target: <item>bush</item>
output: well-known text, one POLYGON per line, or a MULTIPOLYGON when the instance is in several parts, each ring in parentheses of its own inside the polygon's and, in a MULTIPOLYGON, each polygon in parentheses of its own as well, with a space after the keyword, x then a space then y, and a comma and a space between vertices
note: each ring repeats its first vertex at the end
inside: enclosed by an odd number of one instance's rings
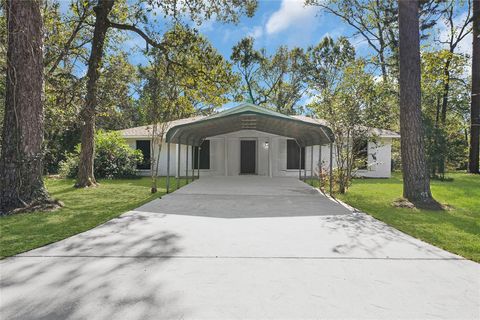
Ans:
MULTIPOLYGON (((106 132, 101 130, 96 133, 95 138, 96 151, 94 161, 94 173, 96 178, 104 178, 109 179, 134 177, 137 173, 136 166, 138 162, 142 161, 143 156, 140 150, 132 150, 118 132, 106 132)), ((80 149, 80 145, 77 145, 74 152, 66 154, 65 160, 60 162, 59 169, 59 173, 62 177, 75 178, 77 175, 80 149)))

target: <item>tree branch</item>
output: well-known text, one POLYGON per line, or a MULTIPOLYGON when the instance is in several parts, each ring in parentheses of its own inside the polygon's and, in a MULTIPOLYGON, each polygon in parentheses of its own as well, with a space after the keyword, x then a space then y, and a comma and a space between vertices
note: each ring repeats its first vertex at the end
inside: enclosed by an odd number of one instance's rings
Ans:
POLYGON ((133 25, 123 24, 112 22, 109 20, 107 20, 108 25, 113 28, 121 30, 126 30, 134 32, 144 39, 147 44, 152 46, 163 51, 166 49, 164 44, 156 41, 151 38, 142 30, 133 25))

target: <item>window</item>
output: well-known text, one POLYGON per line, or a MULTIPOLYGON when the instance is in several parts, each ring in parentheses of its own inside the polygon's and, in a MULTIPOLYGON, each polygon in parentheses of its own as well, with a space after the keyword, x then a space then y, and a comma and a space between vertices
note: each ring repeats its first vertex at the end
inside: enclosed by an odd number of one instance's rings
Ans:
POLYGON ((363 170, 367 169, 368 163, 368 143, 367 139, 355 139, 353 145, 353 155, 355 160, 358 167, 358 169, 363 170))
MULTIPOLYGON (((299 160, 300 155, 299 148, 295 140, 293 140, 289 139, 288 141, 287 139, 287 169, 299 169, 299 160)), ((305 169, 305 149, 303 146, 301 149, 301 169, 305 169)))
POLYGON ((136 143, 136 149, 141 151, 143 155, 143 161, 138 163, 137 164, 137 169, 145 170, 149 170, 151 167, 151 155, 150 140, 137 140, 136 143))
MULTIPOLYGON (((201 146, 200 151, 200 169, 210 169, 210 141, 208 140, 204 140, 201 146)), ((194 169, 198 169, 198 147, 194 147, 192 159, 193 159, 193 167, 194 169)))

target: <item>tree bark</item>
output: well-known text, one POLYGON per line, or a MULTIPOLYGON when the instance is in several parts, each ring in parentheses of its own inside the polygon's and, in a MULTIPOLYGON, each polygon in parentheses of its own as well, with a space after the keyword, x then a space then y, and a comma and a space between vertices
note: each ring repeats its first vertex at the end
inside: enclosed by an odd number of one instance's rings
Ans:
POLYGON ((473 34, 472 57, 472 79, 471 102, 471 124, 470 137, 469 160, 469 172, 479 174, 480 172, 479 166, 480 148, 480 0, 473 0, 473 4, 472 8, 473 14, 473 34))
POLYGON ((114 0, 99 0, 97 6, 94 7, 96 17, 91 51, 88 63, 87 80, 87 91, 85 101, 85 105, 80 114, 81 126, 81 149, 79 163, 79 168, 76 187, 87 187, 96 185, 96 181, 94 175, 94 159, 95 145, 94 141, 95 127, 95 119, 97 100, 97 84, 99 76, 99 69, 101 65, 103 55, 104 45, 106 34, 109 27, 108 16, 114 4, 114 0))
POLYGON ((0 160, 0 214, 9 214, 16 209, 35 207, 54 202, 49 198, 43 182, 43 161, 42 147, 44 130, 43 61, 43 26, 39 1, 8 0, 6 6, 8 33, 7 66, 6 79, 6 93, 2 149, 0 160))
POLYGON ((421 110, 421 98, 420 79, 421 75, 420 62, 419 13, 419 2, 410 0, 399 0, 399 47, 400 69, 400 121, 401 143, 401 154, 403 170, 403 196, 410 201, 420 207, 430 207, 436 203, 431 196, 429 176, 426 163, 424 143, 424 137, 421 110))

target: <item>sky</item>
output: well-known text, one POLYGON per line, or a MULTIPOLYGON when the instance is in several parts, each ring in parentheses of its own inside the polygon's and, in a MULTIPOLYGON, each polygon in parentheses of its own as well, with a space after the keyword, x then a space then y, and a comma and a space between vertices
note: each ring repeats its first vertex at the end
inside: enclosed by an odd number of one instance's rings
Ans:
MULTIPOLYGON (((317 44, 327 35, 333 38, 346 35, 355 48, 357 56, 365 57, 373 54, 367 43, 361 36, 355 34, 355 30, 333 14, 328 14, 316 7, 304 7, 304 0, 259 0, 258 6, 254 16, 250 18, 242 16, 238 24, 227 24, 215 21, 214 19, 206 21, 196 28, 207 37, 212 44, 226 59, 230 58, 232 47, 245 36, 252 36, 255 40, 255 47, 258 49, 265 48, 268 54, 274 53, 278 47, 284 45, 290 48, 297 47, 305 48, 317 44)), ((146 64, 147 60, 139 48, 145 48, 145 43, 140 37, 130 33, 129 38, 125 46, 130 53, 130 62, 135 65, 146 64)), ((448 30, 440 20, 432 32, 436 32, 436 38, 445 39, 448 35, 448 30)), ((471 35, 464 39, 459 48, 459 52, 466 53, 471 53, 471 35)), ((458 22, 466 18, 467 10, 460 10, 460 14, 455 18, 458 22)), ((307 104, 311 97, 305 96, 299 104, 307 104)), ((227 104, 223 108, 229 108, 234 104, 227 104)), ((380 70, 373 70, 373 72, 380 72, 380 70)))
MULTIPOLYGON (((340 36, 346 36, 355 47, 357 55, 364 57, 372 54, 367 42, 361 36, 355 35, 354 29, 337 17, 311 6, 305 7, 304 0, 258 0, 258 7, 253 17, 242 16, 238 24, 229 24, 218 22, 213 19, 205 21, 197 28, 226 59, 230 58, 232 47, 245 36, 252 36, 255 40, 255 45, 257 49, 265 48, 268 54, 274 53, 279 46, 284 45, 290 48, 297 47, 305 48, 318 44, 326 35, 336 38, 340 36)), ((141 37, 132 32, 126 32, 127 41, 123 45, 126 51, 130 53, 130 62, 135 65, 148 63, 141 49, 145 49, 145 42, 141 37)), ((463 0, 458 0, 458 14, 454 19, 459 22, 467 17, 467 9, 463 0)), ((438 21, 434 31, 438 34, 437 38, 444 39, 448 36, 448 31, 442 21, 438 21)), ((470 35, 463 40, 458 50, 462 53, 471 53, 472 44, 470 35)), ((68 11, 70 1, 66 0, 60 0, 61 11, 68 11)), ((158 23, 160 34, 167 30, 164 24, 158 23)), ((158 16, 150 16, 151 21, 159 20, 158 16)))
MULTIPOLYGON (((353 28, 344 23, 340 18, 324 12, 315 7, 304 7, 304 0, 259 0, 258 7, 253 18, 243 16, 238 24, 227 24, 218 22, 214 20, 208 20, 198 27, 199 31, 210 40, 213 45, 227 60, 230 56, 232 47, 245 36, 252 36, 255 40, 256 49, 265 48, 271 55, 280 45, 285 45, 290 48, 297 47, 305 48, 318 43, 327 35, 336 38, 343 36, 348 37, 356 50, 357 56, 367 56, 372 53, 365 39, 355 34, 353 28)), ((139 48, 145 48, 144 40, 131 32, 125 46, 130 53, 130 62, 134 64, 145 64, 147 60, 139 48)), ((445 39, 448 35, 448 31, 440 20, 433 31, 438 33, 438 38, 445 39)), ((459 52, 466 53, 471 53, 471 36, 467 36, 459 47, 459 52)), ((467 11, 465 7, 455 19, 459 22, 466 17, 467 11)))
MULTIPOLYGON (((322 11, 316 7, 304 7, 304 0, 258 0, 258 6, 253 18, 242 16, 238 24, 229 24, 218 22, 213 19, 205 21, 201 25, 196 27, 226 59, 230 58, 232 47, 245 36, 252 36, 255 40, 255 47, 258 49, 265 48, 268 54, 274 53, 278 47, 284 45, 290 48, 297 47, 305 48, 318 44, 326 35, 336 38, 340 36, 347 36, 356 50, 357 56, 362 57, 370 56, 372 52, 367 43, 361 36, 355 35, 354 29, 337 17, 322 11)), ((129 54, 130 62, 135 65, 147 65, 147 60, 141 49, 145 49, 145 41, 133 32, 126 33, 127 41, 122 45, 129 54)), ((435 38, 444 39, 448 36, 448 30, 442 21, 438 21, 436 26, 432 32, 436 32, 435 38)), ((472 41, 471 35, 464 39, 458 49, 460 53, 471 53, 472 41)), ((467 17, 467 10, 465 5, 454 19, 458 22, 467 17)), ((164 24, 158 22, 158 32, 163 33, 166 29, 164 24)), ((64 0, 62 3, 65 11, 68 7, 68 1, 64 0)), ((151 15, 151 21, 158 21, 158 16, 151 15)), ((440 45, 432 42, 430 45, 440 45)), ((302 102, 308 101, 306 97, 302 102)))
MULTIPOLYGON (((329 35, 335 38, 341 35, 349 36, 353 35, 353 30, 344 24, 337 18, 331 15, 320 12, 317 7, 303 7, 304 0, 261 0, 253 18, 242 17, 237 25, 217 22, 213 20, 206 21, 198 28, 201 33, 208 38, 215 48, 226 58, 230 57, 232 47, 245 36, 252 36, 255 40, 256 49, 265 48, 268 53, 273 53, 280 45, 285 45, 290 48, 297 47, 305 48, 318 43, 324 36, 329 35)), ((139 47, 144 48, 145 44, 141 38, 132 34, 126 46, 133 49, 139 47)), ((146 62, 145 58, 141 52, 134 53, 135 49, 131 55, 131 64, 142 64, 146 62)), ((367 50, 366 42, 357 37, 352 40, 360 54, 363 49, 367 50)))

